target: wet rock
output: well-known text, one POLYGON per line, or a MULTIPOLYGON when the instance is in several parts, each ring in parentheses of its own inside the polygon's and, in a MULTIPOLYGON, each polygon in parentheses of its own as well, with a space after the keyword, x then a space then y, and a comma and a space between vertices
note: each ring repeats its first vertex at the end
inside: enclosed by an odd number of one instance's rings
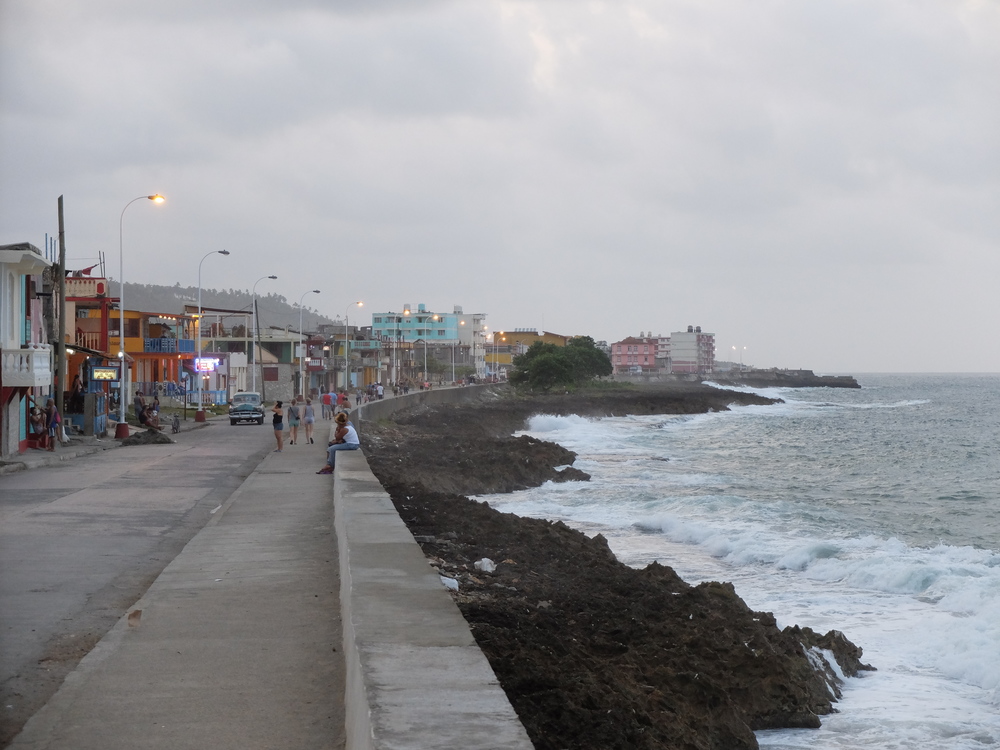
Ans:
POLYGON ((778 629, 771 613, 751 611, 730 583, 687 584, 669 567, 655 562, 640 571, 619 563, 601 535, 590 538, 562 523, 503 514, 462 494, 503 491, 541 484, 567 472, 576 456, 560 447, 528 437, 510 438, 531 413, 677 413, 726 408, 730 394, 690 385, 659 396, 644 391, 607 398, 587 394, 575 408, 570 394, 547 399, 496 399, 478 409, 447 407, 399 417, 399 424, 370 428, 365 454, 410 529, 439 570, 474 571, 476 560, 499 560, 493 572, 480 578, 463 571, 460 589, 452 593, 538 750, 635 748, 640 749, 728 750, 757 747, 754 730, 781 727, 816 728, 839 694, 838 675, 825 658, 830 654, 846 676, 861 668, 861 650, 836 630, 821 637, 807 628, 778 629))

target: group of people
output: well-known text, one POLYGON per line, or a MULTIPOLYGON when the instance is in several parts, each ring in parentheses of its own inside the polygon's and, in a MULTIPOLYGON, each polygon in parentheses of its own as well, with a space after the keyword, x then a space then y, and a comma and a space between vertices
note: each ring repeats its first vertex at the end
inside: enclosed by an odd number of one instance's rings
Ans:
POLYGON ((158 395, 154 393, 152 402, 148 405, 142 391, 137 391, 134 397, 133 403, 137 421, 148 429, 160 430, 159 414, 160 406, 158 395))
MULTIPOLYGON (((284 442, 285 417, 288 421, 289 445, 295 445, 298 441, 300 424, 304 429, 304 436, 307 444, 315 444, 313 435, 315 420, 315 415, 311 399, 294 398, 286 408, 283 401, 276 401, 272 409, 272 422, 276 443, 275 453, 283 452, 284 442)), ((360 448, 360 441, 356 430, 349 420, 347 410, 337 412, 334 418, 335 424, 328 442, 326 465, 316 473, 321 474, 329 474, 333 472, 336 452, 343 450, 355 450, 360 448)), ((349 410, 349 400, 343 391, 347 406, 349 410)), ((327 405, 324 400, 324 413, 327 405)))
POLYGON ((33 407, 30 416, 31 429, 39 447, 48 451, 54 451, 57 440, 62 419, 54 399, 48 398, 44 408, 33 407))
MULTIPOLYGON (((310 444, 314 443, 313 435, 315 420, 315 413, 311 398, 296 397, 292 399, 287 409, 287 413, 289 433, 289 444, 294 445, 298 442, 300 425, 304 426, 304 435, 306 442, 310 444)), ((272 422, 277 445, 275 452, 282 452, 284 445, 284 426, 285 408, 282 401, 278 400, 272 408, 272 422)))
POLYGON ((350 410, 350 399, 346 390, 342 390, 336 393, 328 392, 324 392, 321 397, 322 411, 322 415, 324 419, 333 419, 336 413, 350 410))

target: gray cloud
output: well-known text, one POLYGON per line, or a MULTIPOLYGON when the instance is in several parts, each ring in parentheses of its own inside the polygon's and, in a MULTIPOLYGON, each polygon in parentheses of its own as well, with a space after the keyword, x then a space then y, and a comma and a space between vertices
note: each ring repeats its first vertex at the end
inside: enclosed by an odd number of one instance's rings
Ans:
POLYGON ((131 207, 125 221, 128 280, 193 283, 199 255, 222 246, 234 251, 205 284, 247 287, 266 272, 280 275, 275 290, 294 300, 308 286, 325 281, 317 306, 331 316, 359 297, 374 311, 422 301, 442 310, 454 304, 488 312, 494 328, 537 326, 614 340, 643 329, 666 332, 697 323, 718 333, 720 346, 746 345, 756 364, 839 370, 1000 370, 1000 354, 980 345, 995 318, 1000 157, 1000 10, 983 3, 752 3, 399 2, 185 3, 140 6, 109 0, 69 8, 52 1, 0 1, 0 226, 7 241, 35 241, 54 229, 55 198, 66 194, 71 254, 117 253, 119 215, 128 199, 155 190, 169 196, 164 207, 131 207), (929 340, 954 340, 958 357, 931 362, 926 347, 929 340))

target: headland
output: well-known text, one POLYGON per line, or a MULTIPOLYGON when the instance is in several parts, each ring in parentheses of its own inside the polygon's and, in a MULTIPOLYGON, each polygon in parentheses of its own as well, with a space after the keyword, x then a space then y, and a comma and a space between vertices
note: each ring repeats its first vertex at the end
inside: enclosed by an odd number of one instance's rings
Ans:
POLYGON ((734 404, 770 404, 773 399, 688 382, 520 396, 505 388, 482 388, 482 397, 470 403, 421 406, 395 413, 391 421, 365 422, 361 432, 366 458, 432 565, 459 586, 453 595, 536 748, 689 748, 693 749, 756 748, 755 729, 820 726, 820 716, 833 712, 841 681, 826 659, 831 653, 845 676, 870 668, 861 662, 862 651, 837 630, 821 635, 801 627, 778 629, 771 613, 751 611, 728 583, 686 584, 668 566, 653 564, 640 571, 619 563, 601 536, 591 538, 562 524, 501 513, 466 496, 511 491, 552 481, 586 481, 590 477, 571 466, 576 455, 560 446, 525 436, 512 437, 533 414, 600 416, 635 414, 686 414, 725 410, 734 404), (484 558, 497 566, 479 564, 484 558))

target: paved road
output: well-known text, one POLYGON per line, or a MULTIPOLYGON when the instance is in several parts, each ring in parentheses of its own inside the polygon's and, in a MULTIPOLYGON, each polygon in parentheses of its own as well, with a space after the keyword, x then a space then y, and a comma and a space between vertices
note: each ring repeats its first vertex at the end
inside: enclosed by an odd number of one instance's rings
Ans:
POLYGON ((268 425, 231 427, 223 421, 174 436, 176 444, 117 448, 50 467, 0 476, 0 748, 6 745, 22 724, 50 698, 68 673, 133 604, 273 448, 273 434, 268 425))

